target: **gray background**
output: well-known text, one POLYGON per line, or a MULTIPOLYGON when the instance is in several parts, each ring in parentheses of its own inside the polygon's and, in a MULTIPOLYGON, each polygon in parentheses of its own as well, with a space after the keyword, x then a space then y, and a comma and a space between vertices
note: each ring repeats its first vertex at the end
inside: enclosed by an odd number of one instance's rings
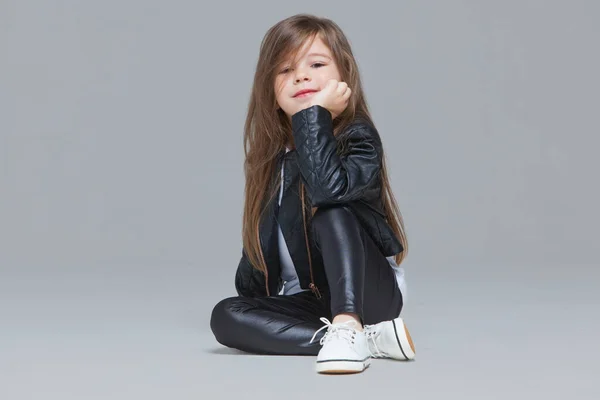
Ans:
POLYGON ((330 395, 336 391, 358 397, 393 392, 397 397, 482 399, 529 398, 598 398, 598 294, 598 176, 599 3, 595 1, 502 1, 300 2, 261 1, 230 3, 155 0, 55 1, 1 0, 0 15, 0 399, 222 398, 233 393, 256 399, 281 395, 291 399, 330 395), (215 343, 208 326, 211 308, 218 300, 234 294, 233 275, 240 255, 243 190, 242 128, 260 40, 268 28, 282 18, 304 11, 334 19, 348 35, 361 69, 368 100, 387 152, 391 179, 405 219, 411 249, 405 267, 410 291, 404 314, 417 346, 417 361, 408 364, 377 359, 365 373, 351 377, 322 377, 313 372, 314 358, 241 355, 215 343))

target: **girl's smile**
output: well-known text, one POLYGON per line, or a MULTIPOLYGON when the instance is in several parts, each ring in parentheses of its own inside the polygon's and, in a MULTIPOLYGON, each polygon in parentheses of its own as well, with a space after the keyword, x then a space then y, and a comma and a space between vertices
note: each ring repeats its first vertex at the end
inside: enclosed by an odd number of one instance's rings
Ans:
POLYGON ((313 92, 309 92, 301 94, 295 97, 296 98, 303 98, 311 96, 317 93, 316 91, 311 91, 313 92))

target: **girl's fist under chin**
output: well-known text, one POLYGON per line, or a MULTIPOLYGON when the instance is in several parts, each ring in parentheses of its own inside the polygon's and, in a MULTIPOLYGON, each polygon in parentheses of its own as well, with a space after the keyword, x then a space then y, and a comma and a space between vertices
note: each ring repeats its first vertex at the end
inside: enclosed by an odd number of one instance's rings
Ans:
POLYGON ((329 110, 332 115, 332 119, 334 119, 345 110, 348 104, 351 93, 351 91, 346 82, 330 79, 326 84, 324 88, 313 96, 310 101, 310 106, 319 105, 329 110))

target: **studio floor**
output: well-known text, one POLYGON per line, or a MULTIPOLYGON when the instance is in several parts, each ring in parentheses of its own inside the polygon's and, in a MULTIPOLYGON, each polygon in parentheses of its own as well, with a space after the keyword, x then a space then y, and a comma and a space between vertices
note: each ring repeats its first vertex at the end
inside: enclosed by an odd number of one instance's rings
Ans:
POLYGON ((224 348, 215 341, 208 327, 211 308, 221 297, 233 295, 229 277, 223 274, 208 290, 203 273, 193 266, 105 266, 86 271, 76 268, 21 268, 5 274, 0 284, 0 398, 8 400, 29 399, 204 399, 329 398, 339 392, 349 399, 380 395, 406 399, 599 399, 600 395, 597 333, 599 329, 598 271, 588 266, 542 270, 531 266, 473 266, 433 272, 425 266, 407 272, 410 290, 403 315, 415 342, 417 354, 413 362, 374 360, 366 371, 358 375, 326 376, 314 373, 314 357, 255 356, 224 348))

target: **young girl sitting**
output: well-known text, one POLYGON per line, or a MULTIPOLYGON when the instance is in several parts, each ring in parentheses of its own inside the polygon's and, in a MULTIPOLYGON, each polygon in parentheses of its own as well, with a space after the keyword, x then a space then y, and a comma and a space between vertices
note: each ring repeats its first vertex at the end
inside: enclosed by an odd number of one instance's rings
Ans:
POLYGON ((357 65, 349 43, 341 29, 331 20, 300 13, 284 20, 269 29, 262 42, 247 115, 244 138, 246 183, 243 222, 243 249, 235 277, 237 296, 223 299, 213 309, 210 324, 217 341, 226 346, 258 354, 299 355, 317 355, 316 370, 322 373, 362 372, 376 356, 410 361, 415 355, 414 345, 400 314, 404 303, 405 285, 401 263, 406 256, 407 244, 402 219, 387 176, 382 142, 369 113, 357 65))

